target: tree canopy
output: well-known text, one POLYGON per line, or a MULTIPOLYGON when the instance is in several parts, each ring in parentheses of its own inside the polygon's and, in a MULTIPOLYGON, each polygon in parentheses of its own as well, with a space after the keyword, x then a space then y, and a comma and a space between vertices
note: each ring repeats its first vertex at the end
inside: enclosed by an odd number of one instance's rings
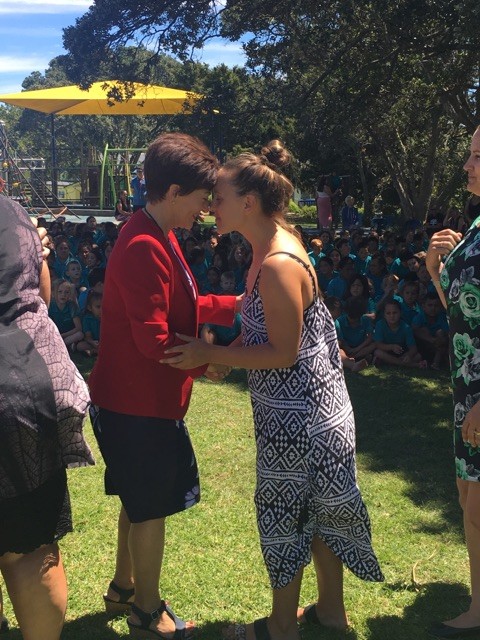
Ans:
MULTIPOLYGON (((479 122, 480 5, 472 0, 398 0, 394 3, 384 0, 277 0, 274 4, 259 0, 153 0, 140 6, 132 0, 96 0, 89 10, 63 33, 68 54, 55 60, 44 78, 35 73, 25 81, 24 87, 57 86, 66 80, 86 86, 105 77, 162 84, 201 92, 206 98, 191 117, 178 116, 166 122, 131 119, 120 127, 94 123, 84 133, 85 141, 107 139, 110 145, 145 144, 160 127, 180 128, 202 136, 221 155, 240 147, 257 148, 270 137, 282 137, 298 159, 299 181, 314 187, 319 174, 329 170, 358 174, 367 211, 375 195, 390 193, 393 185, 396 195, 391 202, 398 203, 406 216, 423 217, 432 197, 445 206, 462 184, 461 162, 471 134, 479 122), (248 59, 246 69, 208 66, 194 62, 192 57, 211 37, 219 36, 242 42, 248 59)), ((24 123, 33 117, 29 111, 22 118, 24 123)))

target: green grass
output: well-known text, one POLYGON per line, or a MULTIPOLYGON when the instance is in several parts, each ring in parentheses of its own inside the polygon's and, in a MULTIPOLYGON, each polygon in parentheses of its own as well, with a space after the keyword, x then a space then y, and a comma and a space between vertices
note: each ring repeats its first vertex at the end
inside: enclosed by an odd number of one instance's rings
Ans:
MULTIPOLYGON (((446 374, 369 368, 359 375, 348 375, 347 381, 356 415, 359 483, 371 517, 374 545, 387 580, 382 584, 364 583, 345 570, 345 597, 352 628, 346 633, 303 628, 304 639, 419 640, 429 638, 426 629, 431 621, 457 615, 468 603, 468 567, 455 486, 451 426, 452 405, 446 374)), ((198 506, 168 520, 166 553, 161 584, 164 596, 171 600, 177 612, 195 620, 201 627, 198 640, 219 640, 222 627, 230 621, 250 621, 269 612, 270 590, 259 548, 253 506, 255 449, 249 400, 244 372, 235 371, 226 382, 216 385, 205 380, 196 381, 187 421, 200 465, 203 499, 198 506)), ((89 425, 85 434, 96 453, 97 467, 69 471, 69 479, 76 531, 61 542, 69 584, 69 605, 63 640, 108 640, 129 635, 124 617, 109 622, 103 614, 102 594, 112 576, 118 507, 117 500, 103 495, 103 465, 89 425)), ((312 603, 316 595, 313 567, 307 567, 301 597, 301 604, 312 603)), ((90 360, 78 360, 84 375, 88 372, 90 360)), ((8 638, 19 640, 21 635, 16 628, 8 638)), ((6 614, 14 620, 7 601, 6 614)))

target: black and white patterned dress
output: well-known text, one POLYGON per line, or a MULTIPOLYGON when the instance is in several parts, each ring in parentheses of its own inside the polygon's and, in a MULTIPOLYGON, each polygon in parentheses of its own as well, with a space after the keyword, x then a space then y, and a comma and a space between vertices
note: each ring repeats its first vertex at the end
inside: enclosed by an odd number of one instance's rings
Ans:
MULTIPOLYGON (((289 368, 248 371, 248 383, 252 402, 257 452, 255 500, 260 541, 272 588, 279 589, 289 584, 302 566, 310 562, 312 537, 317 534, 354 574, 365 580, 382 581, 383 576, 372 548, 369 517, 356 482, 354 417, 344 378, 334 324, 330 314, 316 293, 314 303, 305 311, 299 351, 295 364, 289 368)), ((245 297, 242 313, 242 331, 244 346, 268 343, 263 306, 258 287, 260 273, 251 293, 245 297)), ((311 271, 296 255, 286 254, 306 267, 315 287, 311 271)))

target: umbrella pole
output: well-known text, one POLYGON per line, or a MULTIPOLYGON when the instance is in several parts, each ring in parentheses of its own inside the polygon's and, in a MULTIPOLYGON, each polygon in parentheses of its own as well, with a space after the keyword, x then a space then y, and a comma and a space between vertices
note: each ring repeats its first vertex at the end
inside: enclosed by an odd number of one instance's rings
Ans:
POLYGON ((53 204, 56 205, 58 202, 58 177, 57 168, 56 145, 55 128, 54 113, 50 114, 51 136, 51 149, 52 171, 52 191, 54 198, 53 204))

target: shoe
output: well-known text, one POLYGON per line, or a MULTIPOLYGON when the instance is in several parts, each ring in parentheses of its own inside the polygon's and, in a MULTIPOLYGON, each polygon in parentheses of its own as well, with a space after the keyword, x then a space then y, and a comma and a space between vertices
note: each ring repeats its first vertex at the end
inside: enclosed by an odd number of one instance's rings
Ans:
POLYGON ((0 623, 0 634, 2 634, 6 633, 10 630, 9 627, 8 620, 5 618, 3 618, 0 623))
POLYGON ((430 634, 441 638, 451 638, 467 636, 478 634, 480 634, 480 626, 471 627, 467 628, 459 628, 450 626, 440 622, 433 624, 429 631, 430 634))
MULTIPOLYGON (((253 622, 254 631, 256 640, 272 640, 267 625, 268 617, 263 617, 265 618, 258 619, 253 622)), ((236 624, 229 627, 228 631, 233 633, 228 633, 223 637, 227 640, 246 640, 247 630, 246 632, 247 625, 243 624, 236 624)))
POLYGON ((314 625, 323 626, 317 615, 316 609, 316 605, 312 604, 304 609, 303 615, 306 623, 312 624, 314 625))
POLYGON ((144 611, 132 603, 131 608, 131 612, 135 614, 140 620, 140 625, 134 624, 127 618, 127 623, 129 628, 129 632, 132 637, 143 638, 161 638, 165 640, 166 636, 158 631, 151 629, 150 624, 159 618, 163 612, 167 612, 168 616, 175 622, 175 631, 171 640, 186 640, 194 635, 196 628, 187 629, 185 621, 178 617, 163 599, 158 607, 155 611, 148 613, 144 611))
POLYGON ((299 624, 309 624, 319 626, 325 629, 332 629, 338 631, 344 631, 348 628, 348 624, 344 627, 331 626, 326 624, 319 619, 317 614, 316 607, 316 603, 308 606, 303 609, 303 616, 304 620, 299 624))
POLYGON ((119 587, 116 583, 112 581, 109 586, 110 589, 119 595, 119 600, 116 601, 105 595, 103 597, 105 605, 106 613, 111 616, 118 616, 126 613, 130 613, 132 603, 128 601, 135 595, 135 588, 125 589, 119 587))

